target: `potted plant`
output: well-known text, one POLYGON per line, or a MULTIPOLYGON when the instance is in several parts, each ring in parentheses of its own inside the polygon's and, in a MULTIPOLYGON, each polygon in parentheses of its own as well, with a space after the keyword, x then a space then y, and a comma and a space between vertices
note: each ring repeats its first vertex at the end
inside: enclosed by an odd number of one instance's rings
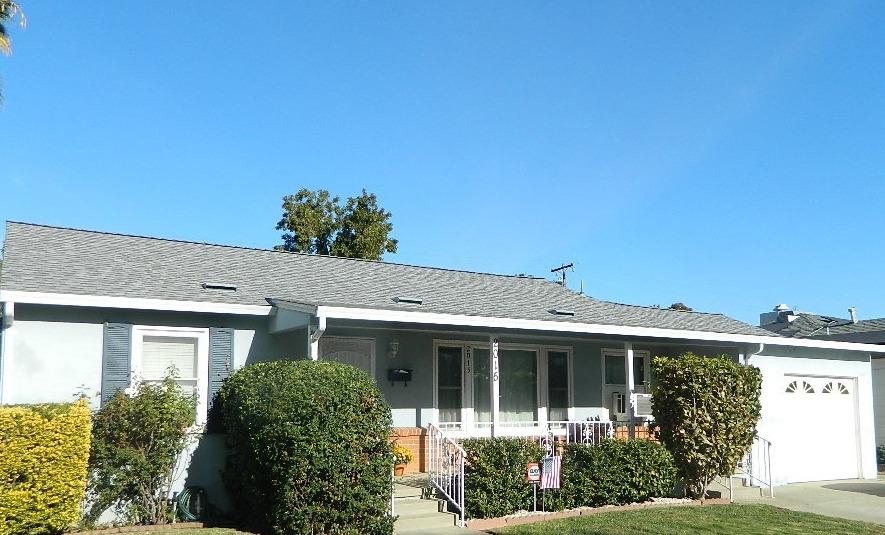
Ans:
POLYGON ((395 445, 393 449, 394 461, 395 466, 394 473, 397 476, 402 476, 405 468, 413 459, 413 453, 408 449, 399 445, 395 445))

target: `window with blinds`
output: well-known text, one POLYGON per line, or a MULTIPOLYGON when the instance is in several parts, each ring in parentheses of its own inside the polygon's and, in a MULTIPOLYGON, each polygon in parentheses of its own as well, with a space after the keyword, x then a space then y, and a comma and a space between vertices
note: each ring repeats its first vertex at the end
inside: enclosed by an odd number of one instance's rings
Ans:
POLYGON ((153 336, 144 336, 142 344, 141 373, 145 381, 161 381, 168 371, 174 368, 176 375, 176 382, 184 392, 190 394, 195 392, 197 387, 198 365, 197 338, 153 336))

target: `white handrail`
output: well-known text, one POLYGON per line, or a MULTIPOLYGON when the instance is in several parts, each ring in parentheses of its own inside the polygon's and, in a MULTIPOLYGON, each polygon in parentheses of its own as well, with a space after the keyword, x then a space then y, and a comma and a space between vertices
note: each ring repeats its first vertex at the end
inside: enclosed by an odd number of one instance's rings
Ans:
POLYGON ((459 523, 460 527, 465 527, 464 480, 464 473, 466 453, 459 444, 447 436, 435 424, 428 424, 429 459, 428 464, 429 481, 432 488, 436 489, 457 511, 459 515, 459 523))
POLYGON ((756 435, 750 449, 740 463, 738 468, 743 476, 749 480, 752 486, 767 487, 769 492, 769 497, 774 498, 774 488, 771 458, 771 452, 772 442, 758 435, 756 435))

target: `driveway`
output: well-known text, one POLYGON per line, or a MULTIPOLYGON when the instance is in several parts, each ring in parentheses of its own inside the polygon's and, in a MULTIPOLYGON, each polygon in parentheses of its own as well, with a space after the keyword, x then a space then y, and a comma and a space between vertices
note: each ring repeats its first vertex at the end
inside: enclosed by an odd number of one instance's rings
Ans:
POLYGON ((735 501, 739 503, 764 503, 788 509, 881 524, 885 524, 885 479, 881 477, 877 480, 847 480, 807 483, 799 483, 775 487, 775 498, 760 497, 758 488, 741 487, 735 484, 735 501))

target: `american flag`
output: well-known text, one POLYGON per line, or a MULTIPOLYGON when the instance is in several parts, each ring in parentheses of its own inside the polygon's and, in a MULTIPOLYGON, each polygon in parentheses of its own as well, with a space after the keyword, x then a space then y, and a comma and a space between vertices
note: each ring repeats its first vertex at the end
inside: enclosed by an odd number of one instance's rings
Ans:
POLYGON ((541 489, 560 489, 561 456, 548 456, 543 459, 542 466, 542 472, 540 484, 541 489))

